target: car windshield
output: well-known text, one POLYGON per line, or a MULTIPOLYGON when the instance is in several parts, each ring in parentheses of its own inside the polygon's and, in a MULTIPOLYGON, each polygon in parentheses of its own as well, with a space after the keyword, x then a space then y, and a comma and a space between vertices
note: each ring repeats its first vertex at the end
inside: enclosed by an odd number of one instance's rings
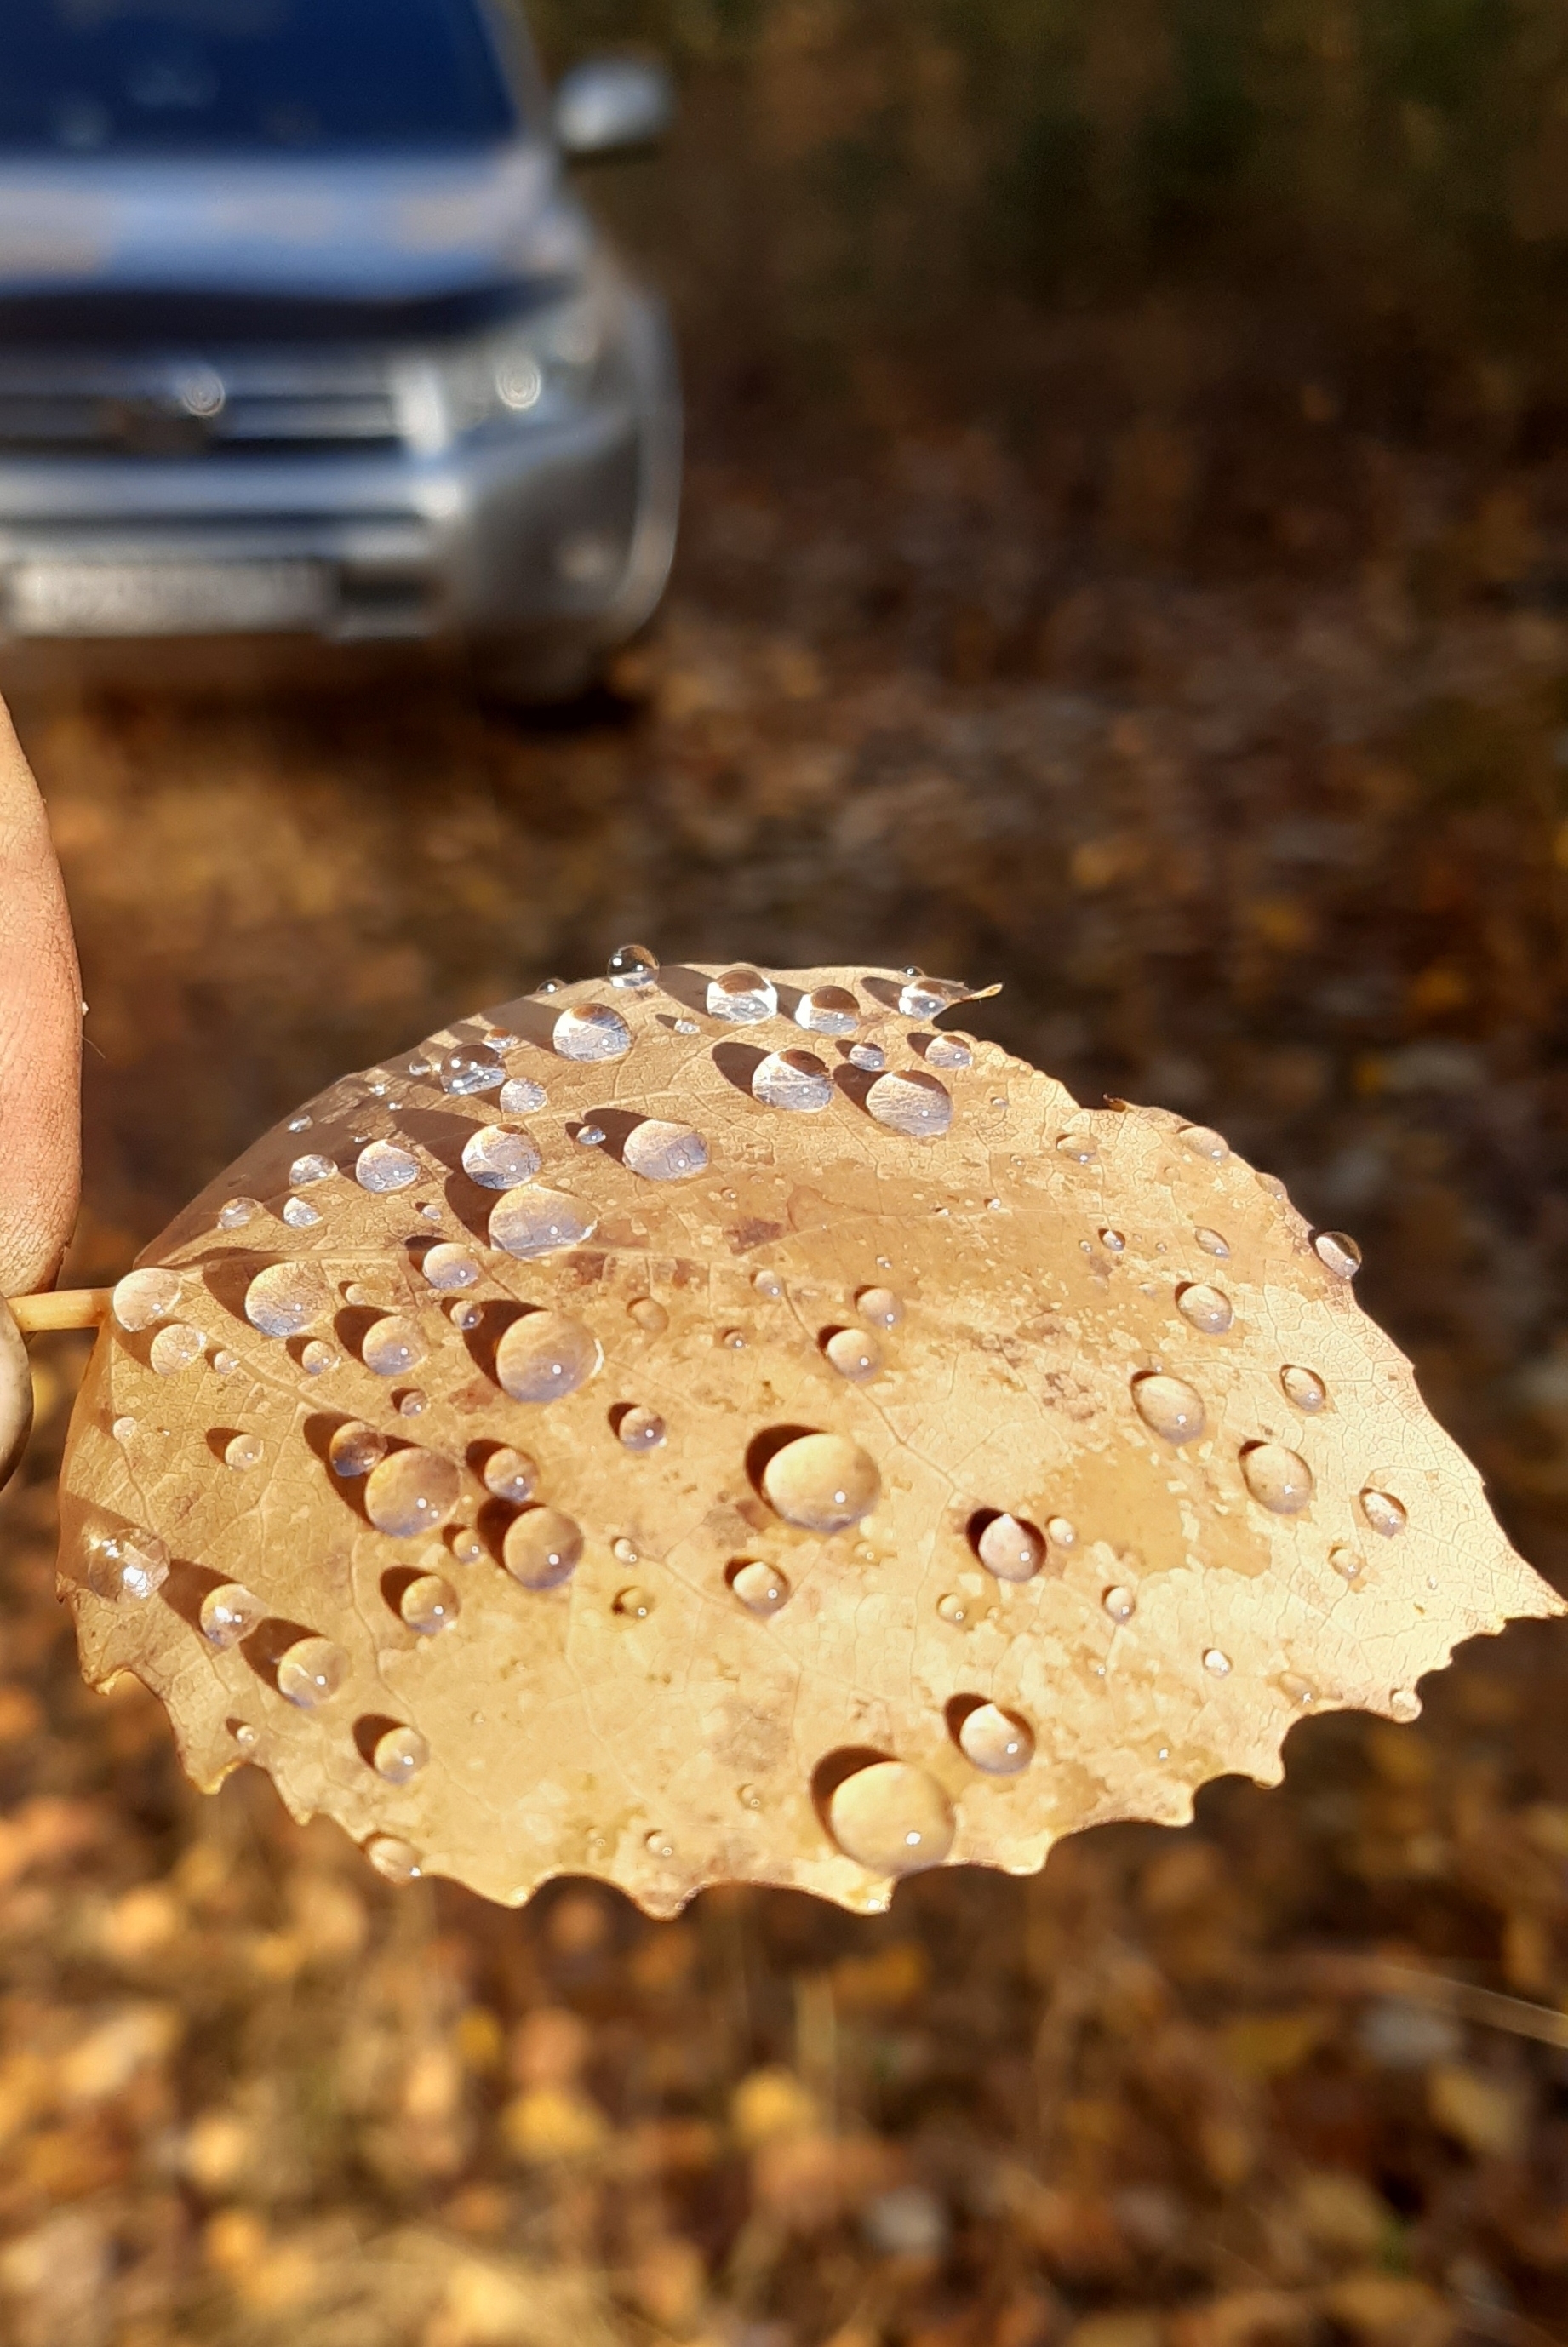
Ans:
POLYGON ((330 150, 476 145, 502 139, 517 126, 514 102, 474 0, 0 0, 0 151, 137 155, 223 151, 330 150))

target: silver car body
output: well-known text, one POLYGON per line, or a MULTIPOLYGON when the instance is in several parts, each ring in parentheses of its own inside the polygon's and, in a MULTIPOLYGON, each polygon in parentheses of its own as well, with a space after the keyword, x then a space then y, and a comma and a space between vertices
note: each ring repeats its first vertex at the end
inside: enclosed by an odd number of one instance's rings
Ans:
POLYGON ((612 259, 569 185, 528 57, 512 54, 519 131, 499 149, 404 156, 0 159, 0 635, 85 637, 302 631, 335 639, 447 638, 529 651, 569 676, 640 627, 659 600, 672 554, 679 495, 681 428, 677 376, 663 305, 612 259))

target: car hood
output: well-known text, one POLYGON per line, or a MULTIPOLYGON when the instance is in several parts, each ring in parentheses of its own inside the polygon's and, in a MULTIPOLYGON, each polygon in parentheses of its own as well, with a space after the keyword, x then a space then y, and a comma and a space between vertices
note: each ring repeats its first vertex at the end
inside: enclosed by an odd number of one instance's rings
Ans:
POLYGON ((0 162, 0 296, 165 292, 382 302, 415 301, 580 267, 589 233, 579 209, 563 194, 553 152, 529 140, 480 155, 315 160, 268 158, 0 162))

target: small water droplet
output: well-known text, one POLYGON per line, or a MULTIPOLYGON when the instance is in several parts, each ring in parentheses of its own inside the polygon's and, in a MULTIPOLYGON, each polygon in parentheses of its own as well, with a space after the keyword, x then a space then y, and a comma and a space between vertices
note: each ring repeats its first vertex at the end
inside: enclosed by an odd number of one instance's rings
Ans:
POLYGON ((665 1421, 659 1413, 642 1406, 633 1406, 622 1414, 616 1430, 622 1447, 636 1452, 644 1452, 663 1445, 666 1436, 665 1421))
POLYGON ((1033 1577, 1040 1570, 1045 1556, 1045 1542, 1035 1527, 1005 1512, 991 1518, 980 1531, 974 1545, 980 1561, 996 1578, 1020 1583, 1033 1577))
POLYGON ((1045 1529, 1048 1540, 1055 1546, 1071 1547, 1076 1543, 1077 1532, 1074 1524, 1063 1516, 1053 1516, 1048 1520, 1045 1529))
POLYGON ((513 1450, 509 1443, 503 1443, 499 1450, 492 1450, 484 1463, 484 1487, 500 1500, 511 1500, 518 1508, 540 1488, 540 1470, 526 1450, 513 1450))
POLYGON ((1420 1715, 1421 1706, 1418 1696, 1411 1690, 1395 1689, 1390 1693, 1389 1703, 1390 1715, 1398 1721, 1404 1723, 1411 1722, 1420 1715))
POLYGON ((292 1163, 288 1179, 291 1187, 299 1188, 335 1177, 338 1169, 333 1160, 323 1154, 313 1153, 297 1157, 292 1163))
POLYGON ((391 1194, 407 1188, 420 1178, 422 1169, 417 1159, 407 1150, 384 1139, 368 1143, 355 1160, 354 1177, 361 1187, 374 1194, 391 1194))
POLYGON ((746 1335, 742 1329, 731 1327, 722 1332, 719 1340, 722 1348, 733 1350, 744 1349, 746 1345, 746 1335))
POLYGON ((111 1424, 111 1433, 114 1440, 122 1444, 128 1442, 138 1431, 138 1421, 133 1415, 126 1414, 116 1418, 111 1424))
POLYGON ((835 986, 825 986, 803 994, 794 1012, 795 1023, 809 1031, 825 1035, 840 1036, 853 1032, 860 1020, 860 1010, 855 996, 845 989, 835 986))
POLYGON ((529 1113, 545 1105, 547 1096, 544 1087, 535 1081, 526 1078, 512 1078, 503 1086, 498 1096, 498 1105, 504 1114, 516 1115, 529 1113))
POLYGON ((419 1267, 425 1278, 432 1287, 443 1293, 467 1288, 477 1284, 481 1275, 481 1266, 468 1248, 457 1243, 442 1242, 429 1248, 421 1258, 419 1267))
POLYGON ((216 1373, 227 1377, 241 1367, 239 1357, 230 1350, 223 1348, 215 1352, 211 1358, 211 1367, 216 1373))
POLYGON ((309 1636, 290 1646, 277 1665, 276 1680, 279 1692, 300 1709, 313 1709, 330 1700, 341 1686, 347 1673, 347 1659, 340 1647, 323 1636, 309 1636))
POLYGON ((413 1078, 422 1078, 433 1072, 433 1064, 430 1059, 423 1053, 414 1053, 408 1060, 406 1065, 406 1073, 413 1078))
POLYGON ((768 1460, 762 1476, 763 1493, 782 1519, 803 1529, 828 1533, 846 1529, 870 1512, 880 1495, 881 1481, 876 1463, 863 1449, 845 1438, 828 1433, 811 1433, 783 1445, 768 1460))
POLYGON ((1177 1135, 1179 1142, 1192 1154, 1215 1163, 1225 1162, 1230 1155, 1229 1144, 1218 1133, 1205 1126, 1195 1124, 1182 1127, 1177 1135))
POLYGON ((202 1635, 215 1647, 226 1651, 237 1645, 265 1619, 267 1610, 263 1602, 241 1583, 230 1582, 210 1589, 202 1599, 198 1616, 202 1635))
POLYGON ((933 1020, 943 1011, 971 999, 971 990, 960 982, 926 977, 919 973, 909 973, 899 995, 898 1007, 901 1015, 917 1020, 933 1020))
POLYGON ((433 1224, 439 1223, 442 1218, 442 1211, 438 1204, 429 1201, 416 1203, 415 1210, 423 1220, 433 1224))
POLYGON ((567 1315, 547 1311, 529 1312, 507 1326, 496 1350, 496 1374, 504 1390, 515 1400, 538 1404, 549 1403, 578 1389, 597 1373, 602 1360, 601 1348, 590 1330, 567 1315))
POLYGON ((1081 1131, 1067 1131, 1058 1136, 1055 1144, 1056 1152, 1074 1163, 1086 1163, 1092 1162, 1098 1156, 1098 1145, 1092 1135, 1081 1131))
POLYGON ((648 1620, 655 1608, 655 1600, 651 1593, 638 1584, 620 1589, 614 1600, 613 1610, 624 1618, 639 1621, 648 1620))
POLYGON ((1291 1673, 1283 1673, 1278 1682, 1281 1691, 1291 1703, 1300 1708, 1310 1708, 1317 1701, 1316 1691, 1308 1682, 1291 1673))
POLYGON ((98 1594, 106 1597, 125 1596, 140 1602, 152 1597, 169 1578, 169 1563, 167 1547, 161 1539, 149 1532, 138 1532, 136 1536, 115 1534, 98 1541, 89 1572, 91 1584, 98 1594))
POLYGON ((764 1807, 763 1798, 759 1789, 754 1785, 745 1784, 739 1788, 737 1797, 743 1808, 752 1811, 760 1811, 764 1807))
POLYGON ((179 1274, 165 1268, 150 1266, 128 1273, 115 1286, 110 1299, 113 1317, 122 1328, 133 1333, 140 1332, 169 1315, 179 1300, 182 1285, 179 1274))
POLYGON ((844 1853, 876 1874, 901 1876, 942 1862, 951 1848, 955 1827, 952 1807, 943 1788, 925 1768, 886 1759, 856 1770, 835 1788, 827 1804, 829 1828, 844 1853))
POLYGON ((522 1586, 533 1591, 551 1590, 569 1578, 580 1559, 584 1544, 582 1532, 573 1519, 554 1508, 536 1506, 517 1516, 508 1526, 503 1546, 503 1561, 507 1569, 522 1586))
POLYGON ((1118 1254, 1125 1250, 1126 1244, 1124 1235, 1116 1229, 1105 1228, 1099 1233, 1101 1242, 1109 1251, 1118 1254))
POLYGON ((701 1173, 709 1163, 708 1149, 702 1136, 691 1126, 649 1118, 630 1129, 622 1146, 622 1162, 630 1171, 647 1180, 661 1182, 682 1180, 701 1173))
POLYGON ((752 1285, 756 1293, 770 1300, 776 1300, 783 1296, 784 1291, 783 1279, 775 1273, 766 1269, 756 1272, 753 1276, 752 1285))
POLYGON ((1327 1268, 1339 1277, 1348 1280, 1354 1277, 1362 1262, 1361 1251, 1356 1241, 1347 1234, 1323 1230, 1315 1235, 1312 1244, 1315 1251, 1327 1268))
POLYGON ((657 957, 646 947, 637 943, 626 943, 616 948, 608 958, 606 975, 611 984, 619 988, 636 990, 645 989, 654 983, 660 966, 657 957))
POLYGON ((152 1338, 149 1357, 151 1368, 160 1376, 173 1375, 190 1368, 202 1357, 208 1341, 204 1334, 188 1324, 171 1321, 159 1328, 152 1338))
POLYGON ((1124 1585, 1116 1585, 1105 1591, 1102 1599, 1102 1608, 1111 1619, 1119 1624, 1124 1624, 1132 1619, 1136 1610, 1136 1594, 1132 1589, 1124 1585))
POLYGON ((939 1617, 952 1627, 964 1627, 968 1620, 968 1609, 961 1597, 955 1593, 947 1593, 938 1599, 936 1610, 939 1617))
MULTIPOLYGON (((312 1339, 303 1347, 300 1358, 302 1367, 308 1376, 318 1377, 341 1366, 341 1358, 332 1346, 320 1339, 312 1339)), ((219 1365, 218 1357, 214 1357, 214 1368, 219 1365)))
POLYGON ((364 1494, 365 1513, 375 1529, 399 1539, 433 1530, 449 1515, 458 1498, 459 1478, 456 1465, 445 1456, 412 1446, 390 1451, 369 1468, 364 1494))
POLYGON ((396 1407, 399 1414, 405 1418, 414 1417, 423 1413, 427 1406, 427 1397, 419 1388, 410 1388, 396 1398, 396 1407))
POLYGON ((822 1346, 825 1358, 839 1374, 853 1382, 865 1382, 876 1377, 883 1367, 882 1350, 875 1337, 852 1329, 839 1329, 829 1335, 822 1346))
POLYGON ((1204 1667, 1214 1676, 1222 1677, 1229 1675, 1232 1665, 1230 1658, 1219 1648, 1210 1648, 1204 1652, 1203 1658, 1204 1667))
POLYGON ((932 1037, 923 1052, 927 1066, 949 1070, 968 1069, 972 1063, 972 1052, 968 1044, 956 1035, 938 1034, 932 1037))
POLYGON ((691 1036, 698 1034, 701 1030, 697 1021, 683 1018, 674 1020, 674 1032, 682 1036, 691 1036))
POLYGON ((665 1307, 654 1298, 645 1296, 631 1300, 627 1307, 628 1314, 640 1327, 649 1334, 660 1334, 668 1328, 669 1316, 665 1307))
POLYGON ((760 1103, 781 1110, 808 1113, 825 1111, 831 1103, 834 1089, 831 1075, 822 1061, 803 1049, 790 1049, 767 1054, 757 1065, 751 1079, 752 1094, 760 1103))
POLYGON ((1140 1375, 1132 1382, 1132 1399, 1140 1416, 1153 1433, 1174 1445, 1185 1444, 1202 1436, 1205 1425, 1203 1399, 1189 1383, 1166 1374, 1155 1372, 1140 1375))
POLYGON ((425 1573, 409 1583, 401 1594, 398 1610, 405 1623, 421 1635, 433 1635, 452 1624, 460 1611, 458 1594, 442 1575, 425 1573))
POLYGON ((365 1846, 365 1855, 376 1871, 392 1884, 405 1885, 420 1879, 422 1870, 420 1855, 414 1846, 399 1837, 383 1834, 374 1837, 365 1846))
POLYGON ((706 989, 706 1008, 710 1015, 730 1023, 755 1023, 777 1013, 777 993, 773 982, 754 969, 742 965, 729 969, 711 979, 706 989))
POLYGON ((469 1565, 480 1563, 485 1553, 484 1543, 471 1529, 457 1528, 451 1538, 451 1553, 455 1560, 461 1564, 469 1565))
POLYGON ((309 1113, 302 1112, 289 1120, 287 1129, 291 1132, 299 1132, 309 1128, 313 1121, 309 1113))
POLYGON ((483 1317, 481 1308, 476 1301, 458 1300, 446 1307, 447 1317, 454 1327, 464 1333, 468 1333, 480 1325, 483 1317))
POLYGON ((582 1202, 565 1194, 539 1186, 525 1186, 502 1194, 490 1212, 488 1228, 492 1244, 520 1260, 528 1260, 580 1244, 593 1234, 598 1218, 582 1202))
POLYGON ((786 1603, 791 1594, 791 1584, 786 1575, 775 1566, 761 1560, 742 1560, 731 1566, 728 1576, 729 1585, 733 1594, 749 1612, 763 1617, 775 1613, 786 1603))
POLYGON ((989 1775, 1013 1775, 1028 1768, 1034 1754, 1035 1740, 1031 1730, 1023 1720, 1009 1714, 994 1704, 983 1703, 967 1712, 958 1730, 958 1742, 971 1764, 989 1775))
POLYGON ((1205 1283, 1187 1283, 1177 1288, 1175 1300, 1182 1315, 1194 1328, 1210 1335, 1222 1335, 1230 1329, 1234 1319, 1234 1308, 1228 1296, 1213 1286, 1205 1283))
POLYGON ((260 1732, 251 1725, 241 1722, 235 1725, 232 1731, 235 1742, 244 1748, 249 1749, 255 1747, 260 1742, 260 1732))
POLYGON ((1288 1195, 1286 1185, 1278 1177, 1266 1172, 1256 1171, 1255 1177, 1259 1185, 1269 1195, 1280 1203, 1288 1203, 1288 1195))
POLYGON ((292 1228, 302 1229, 313 1227, 320 1224, 323 1218, 319 1210, 308 1201, 296 1197, 289 1197, 282 1209, 282 1221, 292 1228))
POLYGON ((528 1134, 497 1124, 484 1124, 475 1129, 463 1147, 461 1163, 465 1171, 477 1184, 488 1189, 506 1190, 529 1181, 541 1165, 540 1153, 528 1134))
POLYGON ((466 1096, 498 1088, 505 1081, 506 1070, 495 1053, 485 1045, 461 1044, 443 1053, 438 1071, 443 1090, 450 1095, 466 1096))
POLYGON ((573 1062, 606 1062, 624 1057, 632 1046, 631 1031, 618 1011, 603 1004, 581 1004, 563 1009, 552 1028, 552 1046, 559 1056, 573 1062))
POLYGON ((425 1738, 412 1727, 401 1726, 385 1731, 376 1741, 373 1752, 373 1764, 377 1774, 391 1783, 407 1782, 428 1764, 429 1747, 425 1738))
POLYGON ((862 1317, 874 1326, 890 1329, 903 1320, 905 1308, 901 1299, 890 1289, 881 1286, 872 1286, 858 1291, 856 1297, 856 1307, 862 1317))
POLYGON ((259 1202, 251 1197, 237 1197, 230 1200, 221 1207, 216 1219, 218 1229, 230 1230, 244 1227, 263 1211, 259 1202))
POLYGON ((666 1861, 672 1860, 676 1853, 676 1846, 671 1837, 662 1829, 656 1829, 644 1836, 644 1846, 651 1856, 658 1860, 666 1861))
POLYGON ((1322 1378, 1310 1369, 1295 1365, 1286 1365, 1280 1370, 1280 1384, 1286 1395, 1296 1408, 1308 1414, 1315 1413, 1322 1409, 1327 1399, 1327 1389, 1322 1378))
POLYGON ((579 1146, 597 1147, 602 1144, 606 1137, 604 1129, 598 1124, 586 1123, 577 1127, 571 1135, 573 1139, 579 1146))
POLYGON ((952 1097, 938 1079, 921 1069, 890 1073, 878 1077, 867 1092, 865 1107, 881 1126, 912 1139, 927 1141, 938 1138, 950 1127, 953 1112, 952 1097))
POLYGON ((1363 1557, 1353 1548, 1345 1544, 1338 1544, 1331 1549, 1328 1560, 1331 1568, 1342 1578, 1349 1583, 1355 1583, 1362 1577, 1365 1569, 1363 1557))
POLYGON ((227 1465, 235 1471, 246 1471, 259 1464, 263 1455, 264 1447, 260 1438, 251 1433, 241 1432, 234 1435, 226 1445, 223 1455, 227 1465))
POLYGON ((863 1071, 879 1073, 886 1068, 886 1052, 881 1045, 872 1042, 862 1042, 852 1046, 847 1055, 850 1063, 863 1071))
POLYGON ((425 1357, 427 1348, 416 1323, 400 1315, 389 1315, 374 1322, 365 1333, 361 1347, 361 1356, 366 1367, 378 1376, 390 1377, 404 1374, 425 1357))
POLYGON ((1217 1258, 1228 1258, 1230 1252, 1229 1245, 1218 1232, 1205 1226, 1198 1226, 1194 1231, 1194 1237, 1197 1244, 1204 1251, 1217 1258))
POLYGON ((1404 1531, 1408 1519, 1406 1508, 1397 1497, 1379 1489, 1369 1487, 1360 1493, 1361 1512, 1371 1529, 1383 1537, 1393 1537, 1404 1531))

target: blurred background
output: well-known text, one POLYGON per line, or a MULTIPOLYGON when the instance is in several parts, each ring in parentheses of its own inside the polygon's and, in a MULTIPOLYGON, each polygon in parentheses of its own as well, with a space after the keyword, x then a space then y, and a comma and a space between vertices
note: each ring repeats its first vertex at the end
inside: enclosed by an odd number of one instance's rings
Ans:
MULTIPOLYGON (((682 536, 664 610, 586 698, 520 713, 415 661, 179 677, 155 648, 106 673, 86 648, 0 646, 0 668, 48 799, 81 940, 87 999, 87 1200, 68 1278, 107 1280, 255 1133, 333 1075, 637 936, 668 957, 865 960, 1006 981, 985 1030, 1072 1084, 1200 1112, 1367 1250, 1362 1285, 1532 1563, 1568 1583, 1563 1021, 1568 834, 1568 16, 1527 0, 538 0, 529 16, 552 76, 595 50, 639 46, 674 68, 681 116, 663 152, 580 176, 588 203, 673 307, 688 410, 682 536)), ((186 1788, 149 1699, 87 1696, 52 1593, 53 1472, 81 1350, 64 1338, 36 1347, 43 1436, 0 1509, 0 2336, 23 2347, 1528 2347, 1564 2336, 1568 2275, 1568 1642, 1543 1624, 1468 1648, 1407 1727, 1345 1716, 1296 1727, 1283 1789, 1214 1785, 1188 1831, 1119 1828, 1061 1847, 1038 1881, 952 1873, 910 1881, 876 1922, 783 1895, 712 1894, 656 1926, 598 1887, 565 1881, 513 1916, 437 1884, 389 1892, 332 1827, 294 1829, 252 1770, 208 1801, 186 1788)))

